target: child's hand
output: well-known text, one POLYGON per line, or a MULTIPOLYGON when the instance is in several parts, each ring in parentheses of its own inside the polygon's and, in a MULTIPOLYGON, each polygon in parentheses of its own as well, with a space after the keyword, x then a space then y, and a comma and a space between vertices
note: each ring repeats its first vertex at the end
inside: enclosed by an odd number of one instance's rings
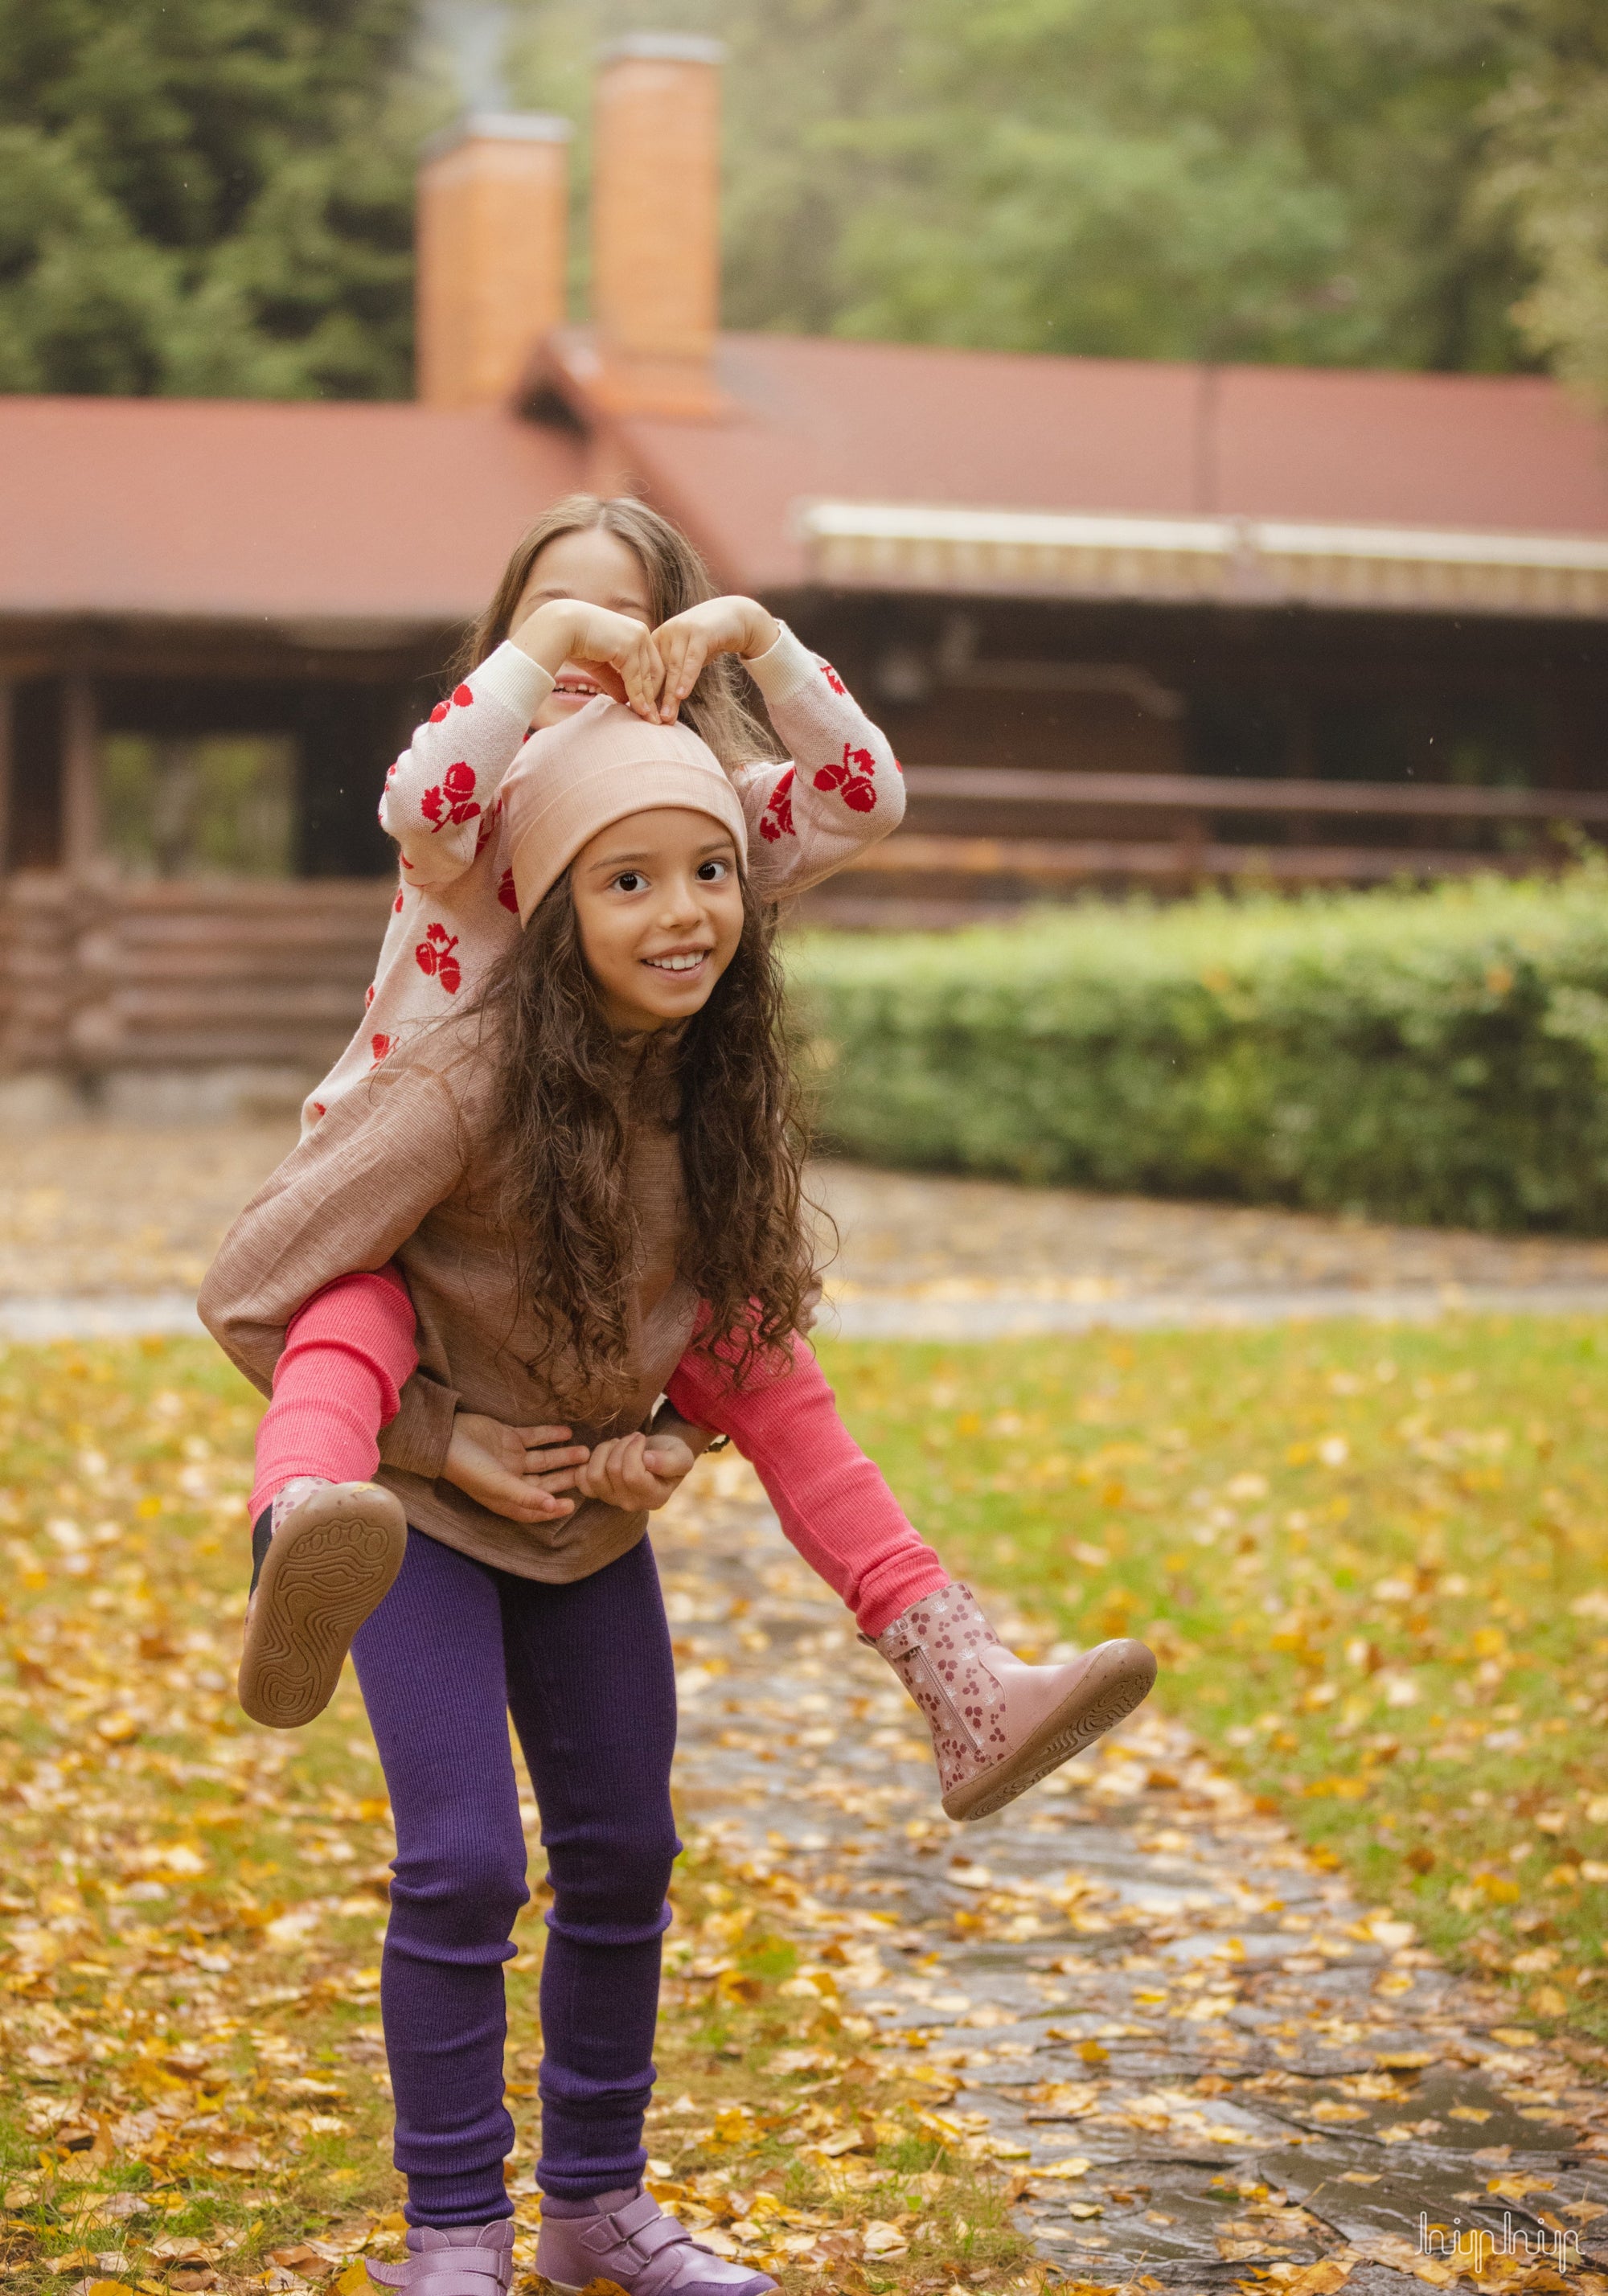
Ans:
POLYGON ((660 721, 660 697, 664 680, 663 664, 652 635, 636 619, 575 600, 558 600, 543 604, 512 634, 513 642, 556 678, 567 666, 585 672, 595 684, 652 723, 660 721))
POLYGON ((659 713, 664 723, 672 723, 708 660, 723 652, 735 652, 751 659, 767 652, 776 643, 781 628, 775 617, 754 600, 734 595, 704 602, 663 622, 652 635, 664 666, 665 676, 659 713))
POLYGON ((573 1487, 582 1496, 601 1500, 628 1512, 656 1509, 665 1505, 695 1462, 692 1449, 677 1436, 636 1433, 607 1439, 595 1447, 586 1465, 576 1475, 573 1487))
POLYGON ((576 1487, 576 1472, 589 1458, 587 1447, 570 1443, 568 1426, 510 1427, 486 1415, 459 1412, 455 1419, 443 1476, 490 1511, 517 1523, 560 1520, 573 1512, 574 1501, 555 1495, 576 1487))

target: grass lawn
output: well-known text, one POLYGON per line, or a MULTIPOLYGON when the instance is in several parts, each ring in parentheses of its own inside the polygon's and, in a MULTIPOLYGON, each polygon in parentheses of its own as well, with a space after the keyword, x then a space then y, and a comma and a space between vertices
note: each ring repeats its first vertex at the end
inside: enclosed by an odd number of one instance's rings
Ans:
MULTIPOLYGON (((398 2253, 400 2187, 389 2164, 390 2103, 378 2012, 378 1952, 392 1837, 382 1784, 349 1670, 329 1711, 305 1733, 271 1734, 244 1721, 232 1692, 245 1591, 243 1505, 258 1402, 204 1342, 0 1351, 0 2268, 12 2287, 113 2296, 266 2286, 289 2296, 323 2282, 357 2296, 365 2253, 398 2253)), ((863 2292, 1037 2285, 1001 2175, 914 2117, 924 2095, 886 2077, 868 2046, 870 2025, 835 2008, 829 1974, 796 1966, 833 1948, 819 1921, 794 1934, 784 1876, 768 1884, 695 1849, 678 1870, 651 2144, 658 2190, 725 2251, 765 2262, 793 2290, 824 2284, 863 2292)), ((536 2014, 543 1898, 538 1881, 510 1972, 510 2101, 521 2137, 511 2168, 523 2264, 533 2251, 536 2014)))
MULTIPOLYGON (((824 1350, 851 1422, 956 1564, 1015 1601, 1044 1643, 1132 1627, 1153 1636, 1167 1662, 1160 1695, 1366 1891, 1407 1908, 1433 1943, 1512 1978, 1527 2016, 1605 2030, 1608 1857, 1605 1342, 1599 1324, 1509 1320, 1385 1332, 1350 1324, 1300 1331, 928 1347, 831 1344, 824 1350)), ((19 2290, 130 2292, 363 2287, 362 2254, 396 2252, 400 2229, 376 1996, 390 1816, 351 1677, 316 1726, 285 1736, 252 1728, 234 1704, 253 1398, 205 1343, 148 1343, 0 1352, 0 2267, 19 2290)), ((798 1969, 823 1939, 791 1920, 786 1888, 726 1866, 704 1846, 680 1870, 651 2142, 660 2189, 729 2251, 766 2262, 794 2290, 822 2284, 882 2296, 1038 2284, 1005 2218, 1004 2177, 935 2138, 855 2020, 798 1969)), ((510 1975, 513 2187, 528 2265, 532 2240, 538 1887, 510 1975)))
POLYGON ((1135 1631, 1151 1640, 1164 1665, 1156 1694, 1323 1857, 1346 1867, 1367 1898, 1401 1907, 1451 1959, 1510 1979, 1527 2016, 1608 2035, 1608 1324, 1594 1319, 1468 1318, 1389 1330, 1352 1321, 1261 1331, 1029 1339, 973 1346, 825 1342, 821 1352, 849 1423, 954 1569, 1015 1600, 1041 1644, 1135 1631))

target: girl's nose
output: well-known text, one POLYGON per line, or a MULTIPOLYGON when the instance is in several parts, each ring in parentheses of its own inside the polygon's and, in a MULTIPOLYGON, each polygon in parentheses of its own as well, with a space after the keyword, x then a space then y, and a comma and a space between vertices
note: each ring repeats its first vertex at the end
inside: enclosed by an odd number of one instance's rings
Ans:
POLYGON ((660 918, 681 922, 697 919, 701 914, 701 889, 694 880, 679 877, 664 885, 660 918))

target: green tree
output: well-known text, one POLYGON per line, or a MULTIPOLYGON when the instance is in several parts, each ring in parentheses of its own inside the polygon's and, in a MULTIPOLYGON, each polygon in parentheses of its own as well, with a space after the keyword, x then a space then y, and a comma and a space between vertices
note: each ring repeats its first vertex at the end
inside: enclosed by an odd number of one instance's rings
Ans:
POLYGON ((524 0, 513 62, 521 97, 586 116, 586 60, 595 39, 635 26, 710 29, 728 42, 725 308, 728 324, 1029 349, 1486 369, 1527 363, 1535 356, 1508 315, 1531 277, 1511 217, 1480 197, 1495 133, 1487 113, 1517 65, 1511 0, 524 0))
POLYGON ((1531 0, 1519 67, 1490 112, 1496 158, 1488 189, 1492 209, 1505 211, 1518 243, 1533 265, 1534 282, 1514 313, 1525 339, 1568 380, 1608 403, 1608 16, 1596 0, 1531 0))
POLYGON ((0 388, 20 390, 301 397, 398 396, 410 389, 412 179, 423 107, 406 70, 415 0, 0 0, 0 388))

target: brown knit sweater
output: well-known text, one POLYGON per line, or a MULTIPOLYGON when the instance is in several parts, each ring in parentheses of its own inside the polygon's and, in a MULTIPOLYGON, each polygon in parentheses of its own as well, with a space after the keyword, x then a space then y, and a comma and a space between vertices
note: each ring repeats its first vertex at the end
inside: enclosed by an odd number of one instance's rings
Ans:
POLYGON ((583 1443, 643 1427, 693 1333, 697 1295, 676 1270, 686 1219, 677 1144, 666 1119, 668 1069, 678 1031, 627 1042, 620 1046, 620 1107, 627 1124, 628 1183, 640 1234, 632 1308, 631 1386, 622 1404, 588 1420, 564 1413, 547 1386, 525 1368, 539 1353, 539 1328, 521 1310, 516 1276, 519 1241, 500 1218, 490 1120, 497 1059, 477 1015, 442 1024, 400 1046, 361 1087, 344 1095, 278 1168, 230 1229, 200 1292, 200 1313, 209 1332, 242 1373, 267 1395, 291 1318, 313 1294, 340 1275, 397 1263, 408 1284, 417 1313, 419 1365, 381 1441, 381 1481, 398 1495, 416 1528, 470 1555, 524 1578, 561 1583, 589 1575, 637 1543, 647 1516, 584 1499, 562 1521, 524 1526, 494 1514, 441 1478, 455 1413, 460 1407, 515 1425, 568 1423, 583 1443))

